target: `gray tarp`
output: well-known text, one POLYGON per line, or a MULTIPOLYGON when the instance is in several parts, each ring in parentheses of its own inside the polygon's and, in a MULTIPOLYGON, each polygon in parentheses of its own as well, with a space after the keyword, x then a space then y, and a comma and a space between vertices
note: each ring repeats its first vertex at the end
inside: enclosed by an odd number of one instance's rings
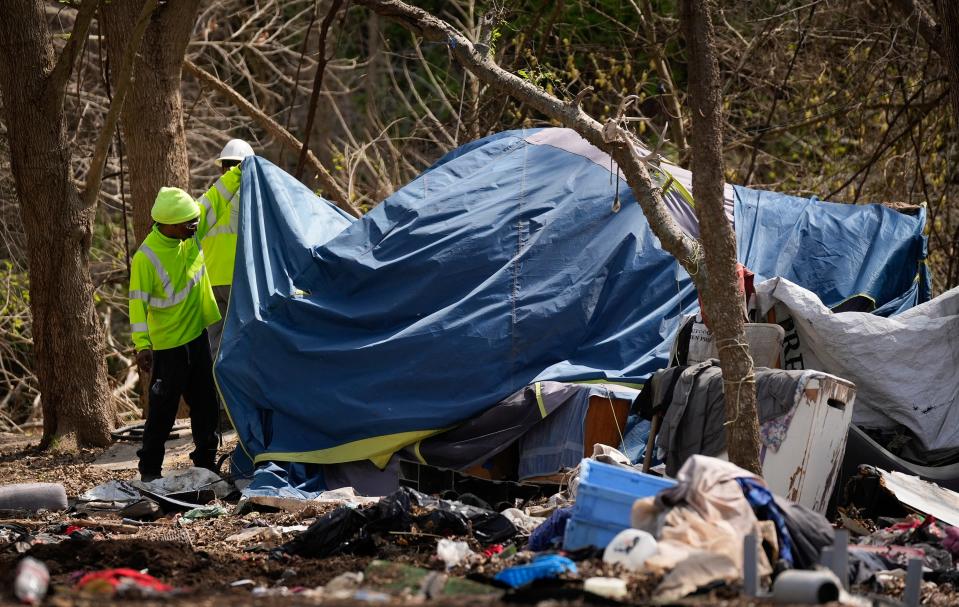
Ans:
POLYGON ((775 307, 777 321, 786 331, 783 353, 784 368, 793 369, 817 369, 856 383, 857 393, 853 423, 866 428, 891 429, 901 425, 911 430, 926 451, 959 448, 959 288, 951 290, 932 300, 891 318, 860 312, 833 313, 812 293, 784 279, 777 278, 760 283, 756 288, 761 315, 775 307))

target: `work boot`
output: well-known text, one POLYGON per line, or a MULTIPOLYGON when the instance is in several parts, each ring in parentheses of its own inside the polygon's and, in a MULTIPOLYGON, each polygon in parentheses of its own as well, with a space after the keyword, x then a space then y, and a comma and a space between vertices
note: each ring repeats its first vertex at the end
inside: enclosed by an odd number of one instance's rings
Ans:
POLYGON ((162 474, 158 473, 145 472, 141 471, 140 474, 140 480, 145 483, 148 483, 162 478, 162 474))

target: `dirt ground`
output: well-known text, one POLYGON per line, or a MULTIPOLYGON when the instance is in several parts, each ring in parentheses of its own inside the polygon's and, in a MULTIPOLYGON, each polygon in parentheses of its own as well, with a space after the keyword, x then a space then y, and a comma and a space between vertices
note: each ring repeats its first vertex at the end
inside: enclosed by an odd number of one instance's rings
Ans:
MULTIPOLYGON (((415 603, 427 601, 400 579, 408 574, 399 565, 409 565, 441 573, 445 565, 435 558, 436 537, 403 535, 377 540, 376 556, 340 556, 317 560, 278 554, 271 550, 294 537, 295 529, 267 540, 227 541, 228 537, 250 527, 287 527, 308 525, 324 510, 298 514, 279 512, 255 512, 196 521, 188 525, 180 525, 175 514, 138 527, 123 526, 116 515, 96 515, 92 521, 93 538, 33 545, 27 554, 44 562, 50 571, 52 592, 44 604, 62 606, 91 606, 103 603, 106 597, 83 595, 72 590, 77 578, 84 572, 120 567, 143 570, 179 590, 179 594, 161 599, 110 599, 114 604, 233 606, 237 604, 280 605, 383 603, 415 603), (367 571, 363 587, 373 592, 362 600, 329 598, 311 589, 325 585, 342 573, 367 571), (95 522, 106 522, 107 528, 97 527, 95 522)), ((34 441, 8 435, 0 437, 0 484, 24 482, 62 482, 71 498, 110 479, 134 479, 135 470, 110 470, 93 464, 104 450, 86 450, 72 454, 37 452, 34 441)), ((489 578, 507 564, 492 557, 467 569, 457 568, 447 572, 450 578, 468 578, 480 582, 459 593, 427 600, 433 605, 498 607, 508 602, 544 605, 585 604, 575 582, 554 582, 509 596, 488 585, 489 578)), ((12 587, 14 568, 22 555, 0 541, 0 605, 13 604, 12 587)), ((722 589, 682 602, 688 605, 751 605, 763 603, 742 599, 729 589, 722 589)), ((41 513, 18 521, 37 532, 51 531, 71 518, 59 513, 41 513)), ((628 580, 633 604, 649 604, 657 579, 632 575, 628 580)), ((959 605, 959 597, 948 588, 925 588, 924 605, 959 605)), ((595 560, 579 562, 579 579, 595 575, 623 575, 595 560)), ((483 552, 473 538, 468 538, 474 551, 483 552)), ((616 604, 596 599, 593 603, 616 604)), ((0 524, 14 522, 0 518, 0 524)), ((234 505, 223 503, 231 512, 234 505)))

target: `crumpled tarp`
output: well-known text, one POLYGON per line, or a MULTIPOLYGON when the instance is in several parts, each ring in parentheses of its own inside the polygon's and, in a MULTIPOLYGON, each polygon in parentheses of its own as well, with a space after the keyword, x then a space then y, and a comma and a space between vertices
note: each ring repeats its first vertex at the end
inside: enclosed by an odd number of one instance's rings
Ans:
MULTIPOLYGON (((355 223, 270 162, 254 156, 243 161, 236 270, 215 377, 248 459, 325 464, 370 459, 382 466, 396 450, 462 424, 534 381, 604 380, 638 384, 666 362, 668 346, 683 314, 698 307, 691 281, 674 259, 660 248, 626 182, 604 154, 567 129, 536 129, 496 134, 456 149, 355 223)), ((846 263, 840 272, 821 265, 817 278, 848 289, 844 283, 882 266, 870 251, 899 247, 904 239, 913 242, 914 233, 883 233, 867 252, 845 243, 860 243, 861 223, 849 218, 847 232, 835 231, 835 246, 846 263)), ((779 242, 764 233, 781 229, 756 222, 738 238, 756 265, 767 256, 783 257, 779 242)), ((684 230, 698 234, 694 213, 682 197, 670 191, 665 203, 684 230)), ((911 282, 916 268, 886 267, 888 274, 905 273, 911 282)), ((679 182, 689 181, 688 171, 674 169, 679 182)), ((732 187, 726 187, 727 212, 732 208, 732 187)), ((807 211, 816 217, 819 204, 807 211)), ((793 241, 806 242, 802 232, 793 241)))
POLYGON ((451 154, 352 225, 304 187, 264 159, 253 157, 243 162, 236 275, 215 375, 244 449, 257 460, 333 463, 370 458, 383 463, 395 450, 470 419, 533 381, 604 379, 639 381, 662 364, 671 327, 664 319, 677 319, 697 305, 690 279, 658 244, 624 180, 617 185, 607 166, 550 145, 530 143, 523 132, 494 135, 451 154), (621 206, 617 213, 612 206, 618 186, 621 206))
POLYGON ((832 308, 845 303, 857 305, 856 309, 888 317, 930 299, 931 286, 924 260, 926 256, 925 209, 920 207, 917 216, 907 215, 877 204, 860 205, 840 204, 735 186, 735 215, 739 261, 756 274, 755 283, 780 276, 817 294, 827 307, 832 308))
POLYGON ((857 390, 852 423, 862 427, 887 429, 905 425, 927 451, 959 447, 959 340, 959 288, 951 290, 930 301, 891 318, 858 312, 832 313, 815 294, 785 279, 772 279, 756 286, 761 313, 775 306, 777 320, 792 327, 787 333, 784 359, 789 367, 821 370, 854 382, 857 390))

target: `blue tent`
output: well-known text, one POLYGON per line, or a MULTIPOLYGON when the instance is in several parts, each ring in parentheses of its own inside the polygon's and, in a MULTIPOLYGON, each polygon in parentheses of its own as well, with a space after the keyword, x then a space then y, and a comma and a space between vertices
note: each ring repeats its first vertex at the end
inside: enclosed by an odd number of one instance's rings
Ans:
MULTIPOLYGON (((607 157, 564 128, 499 133, 453 151, 361 219, 354 222, 263 158, 244 161, 236 273, 224 337, 214 371, 244 452, 254 460, 332 463, 369 459, 383 464, 394 451, 467 421, 534 380, 641 382, 665 363, 669 342, 681 316, 696 309, 696 295, 689 277, 658 244, 632 194, 607 157)), ((885 212, 878 226, 866 220, 875 206, 851 207, 833 241, 819 243, 850 261, 841 267, 821 263, 811 280, 839 297, 866 291, 880 306, 902 296, 924 258, 923 218, 885 212), (859 281, 877 267, 881 276, 859 281)), ((816 256, 783 257, 780 240, 795 227, 752 220, 746 232, 736 227, 747 265, 796 279, 816 256)), ((672 191, 667 203, 685 230, 697 234, 694 216, 684 197, 672 191)), ((766 204, 748 190, 735 190, 736 209, 766 204)), ((817 217, 823 203, 807 205, 807 217, 817 217)), ((728 188, 728 207, 733 208, 733 190, 728 188)))

